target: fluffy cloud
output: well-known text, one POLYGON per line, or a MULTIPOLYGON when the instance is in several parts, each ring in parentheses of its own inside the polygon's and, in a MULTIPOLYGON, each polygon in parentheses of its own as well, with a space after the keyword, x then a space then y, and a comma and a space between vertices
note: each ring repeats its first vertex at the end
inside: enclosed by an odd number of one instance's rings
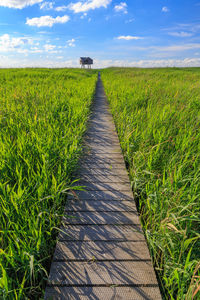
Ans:
POLYGON ((134 36, 133 36, 127 35, 129 36, 120 36, 115 39, 122 40, 135 40, 144 39, 142 37, 134 36))
POLYGON ((47 27, 51 27, 55 24, 59 23, 62 24, 68 22, 70 18, 66 15, 62 17, 59 16, 55 18, 54 18, 50 16, 44 16, 37 18, 38 17, 30 19, 28 18, 27 17, 26 24, 30 26, 42 27, 46 26, 47 27))
POLYGON ((71 47, 75 47, 75 40, 73 37, 72 39, 67 41, 68 46, 71 47))
POLYGON ((119 3, 121 4, 115 5, 114 10, 119 13, 121 13, 121 12, 125 14, 127 14, 128 13, 127 8, 127 4, 124 2, 119 3))
POLYGON ((111 0, 89 0, 82 2, 81 1, 74 3, 70 3, 68 6, 69 9, 73 11, 75 12, 73 13, 87 12, 87 11, 96 9, 102 7, 107 8, 107 6, 113 1, 111 0))
POLYGON ((65 11, 68 7, 69 6, 58 6, 60 7, 56 7, 55 10, 59 12, 61 11, 65 11))
POLYGON ((46 52, 52 51, 57 47, 55 45, 47 44, 46 45, 45 43, 44 48, 46 52))
POLYGON ((45 57, 46 56, 41 55, 36 58, 35 57, 35 53, 34 56, 31 60, 26 58, 25 58, 24 54, 21 59, 14 57, 8 57, 7 55, 3 56, 0 55, 0 63, 1 67, 5 67, 5 68, 9 67, 13 68, 14 67, 18 68, 27 67, 47 67, 51 68, 70 67, 79 67, 79 60, 67 60, 63 59, 62 61, 54 56, 54 59, 45 57))
POLYGON ((12 37, 8 34, 3 34, 5 35, 0 36, 0 52, 6 52, 13 51, 18 49, 22 49, 23 47, 24 46, 28 44, 32 44, 32 40, 30 38, 20 37, 12 37))
POLYGON ((40 4, 40 9, 49 10, 53 9, 53 4, 55 3, 51 2, 44 2, 40 4))
POLYGON ((166 13, 170 11, 168 7, 164 6, 163 8, 162 6, 162 12, 165 12, 166 13))
POLYGON ((35 53, 43 53, 43 50, 38 48, 39 47, 31 47, 30 51, 28 52, 35 53))
POLYGON ((5 7, 21 9, 27 6, 31 6, 38 3, 40 3, 44 0, 1 0, 0 2, 0 6, 4 6, 5 7))

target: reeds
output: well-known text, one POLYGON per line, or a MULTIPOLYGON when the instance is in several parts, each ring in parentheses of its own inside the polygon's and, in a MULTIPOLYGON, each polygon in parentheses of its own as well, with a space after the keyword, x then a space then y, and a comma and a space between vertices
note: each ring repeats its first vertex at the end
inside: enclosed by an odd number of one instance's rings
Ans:
POLYGON ((56 241, 57 230, 62 216, 66 195, 62 192, 70 188, 73 173, 76 167, 79 156, 82 150, 81 144, 83 135, 86 129, 86 125, 94 92, 97 75, 95 71, 91 71, 63 69, 59 70, 38 69, 12 70, 0 70, 0 73, 0 195, 0 299, 39 299, 44 289, 52 256, 56 241))
POLYGON ((200 95, 199 91, 200 85, 200 68, 176 69, 130 69, 114 68, 102 71, 102 77, 107 96, 110 103, 125 159, 128 166, 133 190, 141 216, 143 227, 160 283, 164 299, 200 299, 200 288, 199 284, 200 276, 199 268, 200 254, 200 143, 200 95))

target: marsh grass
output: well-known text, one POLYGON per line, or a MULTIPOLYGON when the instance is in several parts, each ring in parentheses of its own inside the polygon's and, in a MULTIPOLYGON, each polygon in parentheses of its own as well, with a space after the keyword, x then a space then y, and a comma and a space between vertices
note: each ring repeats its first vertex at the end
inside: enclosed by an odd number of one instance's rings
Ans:
POLYGON ((91 103, 95 89, 96 77, 96 71, 72 70, 68 69, 55 70, 41 69, 19 70, 0 70, 0 206, 0 299, 39 299, 43 293, 56 240, 57 233, 66 199, 66 194, 71 188, 73 174, 82 149, 81 144, 83 135, 85 131, 91 103))
POLYGON ((125 159, 128 166, 134 194, 137 200, 143 227, 159 280, 164 299, 200 299, 200 269, 199 265, 200 257, 200 155, 200 72, 200 68, 182 69, 130 69, 115 68, 102 71, 102 77, 106 93, 111 107, 125 159))

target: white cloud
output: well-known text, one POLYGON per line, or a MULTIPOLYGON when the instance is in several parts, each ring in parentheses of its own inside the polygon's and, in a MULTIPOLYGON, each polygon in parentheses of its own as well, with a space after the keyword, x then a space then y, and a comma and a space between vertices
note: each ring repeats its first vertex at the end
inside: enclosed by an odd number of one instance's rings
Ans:
POLYGON ((26 24, 30 26, 42 27, 46 26, 47 27, 51 27, 55 24, 59 24, 58 23, 62 24, 68 22, 70 18, 68 18, 70 17, 66 15, 62 17, 59 16, 55 18, 54 18, 50 16, 44 16, 37 18, 38 17, 30 19, 28 18, 27 17, 26 24))
POLYGON ((3 34, 5 35, 0 36, 0 52, 7 52, 14 51, 20 49, 21 49, 25 46, 32 43, 33 42, 31 38, 21 37, 12 37, 8 34, 3 34))
POLYGON ((136 36, 131 36, 130 35, 126 36, 120 36, 115 39, 122 40, 139 40, 144 38, 136 36))
POLYGON ((67 11, 65 10, 69 7, 67 6, 58 6, 60 7, 56 7, 55 10, 59 12, 62 11, 67 11))
POLYGON ((0 6, 6 7, 13 8, 21 9, 27 6, 31 6, 38 3, 40 3, 44 0, 1 0, 0 2, 0 6))
POLYGON ((182 31, 180 32, 168 32, 168 35, 176 37, 182 37, 182 38, 186 37, 190 37, 194 35, 193 33, 190 33, 182 31))
POLYGON ((164 6, 163 8, 162 6, 162 12, 165 12, 166 13, 170 11, 168 7, 164 6))
POLYGON ((17 53, 24 54, 26 57, 28 55, 29 51, 28 49, 23 49, 19 48, 17 51, 17 53))
POLYGON ((75 40, 73 37, 72 39, 67 41, 68 46, 71 47, 75 47, 75 40))
MULTIPOLYGON (((196 57, 196 58, 175 59, 171 59, 139 60, 114 60, 110 59, 106 60, 94 60, 94 68, 104 68, 113 66, 124 67, 152 68, 171 67, 200 67, 200 58, 196 57)), ((44 67, 55 68, 60 67, 58 68, 65 67, 80 67, 78 59, 66 60, 56 55, 45 59, 42 55, 35 58, 32 57, 31 59, 24 58, 24 54, 21 59, 17 58, 14 54, 13 57, 7 55, 3 56, 0 55, 0 65, 5 68, 12 67, 20 68, 23 67, 44 67)))
POLYGON ((43 53, 44 51, 43 50, 38 48, 39 47, 32 47, 30 52, 33 53, 43 53))
POLYGON ((136 61, 124 60, 95 60, 94 63, 95 68, 104 68, 113 66, 116 67, 129 67, 148 68, 152 68, 173 67, 200 67, 200 58, 186 58, 184 59, 179 59, 181 60, 175 59, 167 59, 157 60, 159 59, 153 60, 140 60, 136 61))
POLYGON ((114 10, 117 12, 127 14, 128 13, 127 8, 127 4, 124 2, 119 3, 121 4, 115 5, 114 10))
POLYGON ((89 0, 82 2, 81 1, 74 3, 70 3, 68 6, 69 9, 73 11, 75 12, 73 13, 87 12, 87 11, 96 9, 102 7, 107 8, 107 6, 113 1, 111 0, 89 0))
POLYGON ((46 58, 42 55, 36 57, 38 58, 34 58, 30 59, 24 58, 23 54, 23 58, 19 59, 19 57, 13 56, 12 58, 7 56, 0 56, 0 64, 2 68, 7 68, 14 67, 18 68, 29 67, 41 67, 56 68, 65 67, 63 68, 70 67, 80 67, 78 59, 74 60, 68 60, 62 59, 64 60, 57 59, 56 61, 56 56, 50 57, 46 57, 46 58))
POLYGON ((40 9, 49 10, 53 9, 53 4, 55 3, 51 2, 44 2, 40 4, 40 9))
POLYGON ((44 47, 45 51, 48 52, 53 50, 57 47, 55 45, 47 44, 45 44, 44 47))

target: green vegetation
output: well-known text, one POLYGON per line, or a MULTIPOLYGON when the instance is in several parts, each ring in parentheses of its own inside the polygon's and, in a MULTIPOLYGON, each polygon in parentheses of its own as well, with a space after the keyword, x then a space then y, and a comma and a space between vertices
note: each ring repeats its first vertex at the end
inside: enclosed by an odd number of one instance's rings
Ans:
POLYGON ((56 241, 56 234, 63 211, 63 207, 66 199, 66 192, 69 188, 72 181, 72 177, 81 151, 81 140, 85 130, 91 103, 94 93, 97 74, 95 71, 73 70, 51 70, 45 69, 15 70, 0 70, 0 207, 0 299, 39 299, 44 286, 56 241))
POLYGON ((161 286, 164 299, 200 299, 200 204, 199 200, 200 194, 200 97, 200 69, 137 69, 130 69, 114 68, 102 71, 102 77, 106 93, 109 100, 123 151, 129 170, 134 192, 142 218, 143 227, 161 286))

